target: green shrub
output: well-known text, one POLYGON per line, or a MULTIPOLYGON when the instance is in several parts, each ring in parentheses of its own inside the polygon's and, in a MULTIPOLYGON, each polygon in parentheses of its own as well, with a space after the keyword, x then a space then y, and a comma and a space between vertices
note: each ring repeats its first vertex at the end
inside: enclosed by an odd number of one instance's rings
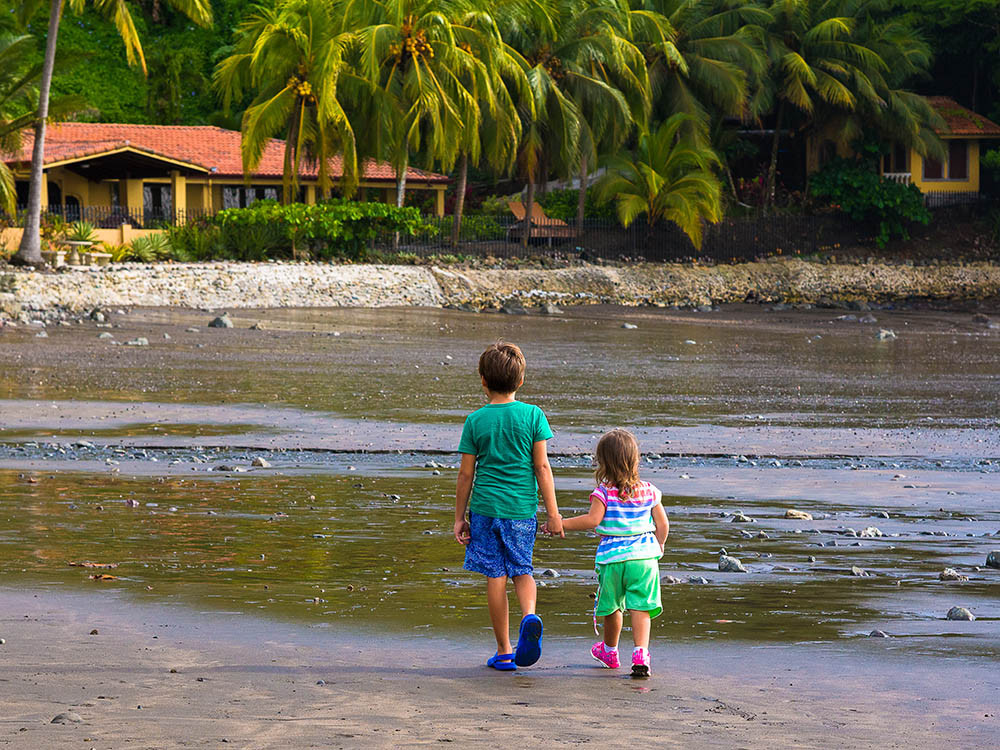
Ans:
MULTIPOLYGON (((462 220, 460 236, 461 241, 501 240, 505 237, 505 227, 500 224, 493 215, 465 215, 462 220)), ((440 232, 442 236, 450 239, 454 222, 454 216, 448 216, 440 218, 440 232)))
POLYGON ((126 259, 147 263, 169 260, 173 257, 172 248, 168 237, 160 233, 136 237, 130 244, 130 251, 125 255, 126 259))
POLYGON ((364 257, 368 246, 376 238, 398 232, 404 235, 414 236, 437 230, 432 224, 425 223, 417 209, 412 207, 397 207, 382 203, 357 202, 341 199, 334 199, 313 205, 298 203, 282 205, 272 201, 259 201, 246 208, 225 209, 217 214, 211 222, 220 229, 219 243, 222 253, 227 257, 245 260, 260 260, 270 257, 291 257, 310 256, 326 259, 337 257, 360 259, 364 257))
MULTIPOLYGON (((538 197, 538 202, 543 208, 547 216, 569 222, 575 220, 577 216, 579 193, 578 189, 559 189, 548 191, 546 195, 538 197)), ((614 203, 610 201, 603 203, 599 202, 594 188, 587 188, 584 210, 584 217, 590 219, 616 219, 614 203)))
POLYGON ((225 257, 222 249, 221 232, 218 226, 206 219, 200 220, 169 228, 166 233, 176 259, 187 261, 205 261, 213 259, 220 259, 225 257))
POLYGON ((66 225, 64 238, 69 241, 92 242, 96 239, 96 230, 92 223, 82 220, 77 220, 66 225))
POLYGON ((845 159, 834 159, 812 177, 810 185, 811 196, 824 200, 856 221, 871 222, 877 226, 876 243, 882 249, 894 235, 909 239, 907 227, 912 222, 927 225, 930 220, 930 214, 925 205, 922 193, 915 185, 907 185, 883 179, 873 168, 862 162, 845 159))

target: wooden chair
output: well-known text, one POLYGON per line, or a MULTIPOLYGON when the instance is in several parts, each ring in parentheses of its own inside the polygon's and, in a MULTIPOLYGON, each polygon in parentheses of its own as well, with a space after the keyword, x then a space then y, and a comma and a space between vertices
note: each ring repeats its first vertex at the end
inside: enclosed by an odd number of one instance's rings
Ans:
MULTIPOLYGON (((548 217, 539 203, 534 201, 530 218, 531 226, 529 237, 533 239, 545 239, 551 245, 553 239, 570 239, 576 237, 576 230, 564 221, 556 218, 548 217)), ((517 238, 522 237, 523 223, 527 218, 527 213, 522 202, 518 200, 508 200, 507 205, 518 221, 511 230, 511 234, 517 238)))

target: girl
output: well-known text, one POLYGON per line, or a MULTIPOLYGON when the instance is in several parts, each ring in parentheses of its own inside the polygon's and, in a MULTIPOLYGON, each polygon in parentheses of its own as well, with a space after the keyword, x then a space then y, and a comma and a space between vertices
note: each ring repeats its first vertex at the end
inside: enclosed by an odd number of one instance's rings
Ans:
POLYGON ((608 668, 619 668, 618 643, 623 623, 623 610, 629 609, 633 635, 632 677, 647 677, 650 673, 649 641, 651 620, 662 612, 658 560, 662 555, 670 524, 661 503, 661 492, 650 483, 641 481, 638 476, 639 450, 635 437, 626 430, 616 429, 602 436, 597 446, 595 479, 599 484, 590 496, 589 513, 563 520, 562 530, 596 530, 601 537, 595 562, 599 585, 594 617, 595 630, 597 616, 604 616, 604 639, 594 644, 591 655, 608 668))

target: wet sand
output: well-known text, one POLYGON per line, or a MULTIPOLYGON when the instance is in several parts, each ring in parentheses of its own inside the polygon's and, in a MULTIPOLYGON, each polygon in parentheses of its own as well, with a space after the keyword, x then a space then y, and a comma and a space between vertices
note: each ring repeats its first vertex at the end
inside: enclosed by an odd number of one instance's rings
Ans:
POLYGON ((925 748, 994 746, 1000 734, 1000 678, 991 666, 964 660, 943 660, 891 651, 882 639, 843 652, 816 656, 807 646, 750 649, 721 645, 710 652, 658 643, 654 647, 654 676, 641 682, 595 665, 587 655, 588 639, 548 643, 538 666, 503 675, 477 665, 487 639, 472 642, 438 633, 417 638, 367 632, 330 633, 166 607, 127 605, 111 597, 0 590, 0 632, 7 641, 0 649, 0 748, 151 748, 208 747, 267 748, 439 746, 444 743, 489 747, 528 743, 533 746, 648 744, 658 748, 925 748), (78 714, 83 722, 53 726, 50 719, 66 710, 78 714))

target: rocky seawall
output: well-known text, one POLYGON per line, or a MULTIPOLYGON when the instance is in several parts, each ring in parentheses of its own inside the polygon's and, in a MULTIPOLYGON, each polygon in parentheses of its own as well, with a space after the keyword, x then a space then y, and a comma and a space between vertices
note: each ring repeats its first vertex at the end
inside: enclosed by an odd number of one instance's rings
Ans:
POLYGON ((295 307, 470 306, 610 303, 626 305, 666 305, 689 306, 749 301, 814 304, 860 300, 889 302, 913 299, 966 300, 1000 297, 1000 264, 916 266, 881 264, 825 264, 789 259, 733 265, 643 264, 628 266, 579 265, 546 269, 516 269, 370 265, 212 263, 184 265, 128 265, 68 270, 55 273, 0 271, 0 315, 12 320, 32 311, 79 311, 108 306, 167 306, 216 309, 295 307))

